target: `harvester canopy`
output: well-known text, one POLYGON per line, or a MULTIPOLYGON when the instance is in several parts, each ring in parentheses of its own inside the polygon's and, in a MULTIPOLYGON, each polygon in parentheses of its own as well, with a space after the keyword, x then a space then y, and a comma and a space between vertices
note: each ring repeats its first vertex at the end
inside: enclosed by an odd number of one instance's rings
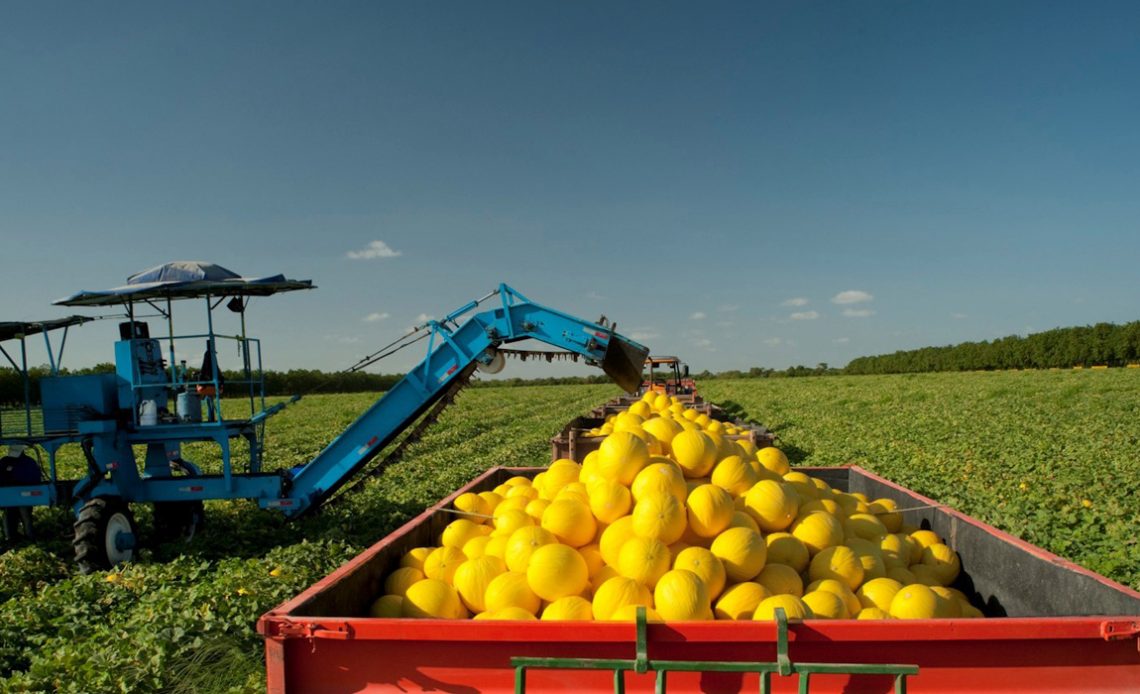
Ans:
POLYGON ((16 338, 33 335, 88 322, 96 319, 84 316, 74 315, 69 317, 39 321, 18 321, 0 322, 0 343, 16 338))
POLYGON ((125 285, 98 291, 82 291, 54 302, 55 305, 72 306, 103 306, 155 299, 173 299, 233 296, 267 296, 281 292, 315 288, 311 281, 287 279, 283 274, 260 277, 244 277, 217 264, 199 261, 172 261, 129 276, 125 285))

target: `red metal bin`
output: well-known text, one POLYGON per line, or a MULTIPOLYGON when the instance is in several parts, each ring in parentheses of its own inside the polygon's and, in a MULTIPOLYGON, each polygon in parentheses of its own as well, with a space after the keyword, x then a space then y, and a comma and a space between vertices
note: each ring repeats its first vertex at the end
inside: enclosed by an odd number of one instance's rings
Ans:
MULTIPOLYGON (((904 512, 906 522, 930 527, 960 554, 964 578, 957 584, 992 618, 877 622, 812 620, 790 626, 788 650, 792 662, 917 664, 920 672, 907 680, 910 692, 1090 692, 1095 691, 1140 692, 1140 594, 857 467, 801 469, 839 489, 895 499, 901 508, 930 507, 904 512)), ((432 544, 453 516, 440 512, 461 493, 492 488, 513 474, 536 474, 539 469, 492 469, 294 598, 263 615, 257 626, 265 638, 269 692, 391 691, 490 692, 514 691, 513 657, 634 658, 635 626, 628 623, 579 623, 377 619, 364 617, 384 578, 409 548, 432 544)), ((649 660, 776 661, 776 626, 768 622, 717 622, 650 624, 647 630, 649 660)), ((614 691, 613 672, 537 670, 527 674, 528 691, 614 691)), ((756 674, 670 672, 668 691, 756 691, 760 680, 756 674)), ((893 688, 890 676, 812 675, 812 692, 888 692, 893 688)), ((633 691, 653 691, 653 674, 626 675, 626 687, 633 691)), ((773 677, 773 691, 797 691, 793 677, 773 677)))

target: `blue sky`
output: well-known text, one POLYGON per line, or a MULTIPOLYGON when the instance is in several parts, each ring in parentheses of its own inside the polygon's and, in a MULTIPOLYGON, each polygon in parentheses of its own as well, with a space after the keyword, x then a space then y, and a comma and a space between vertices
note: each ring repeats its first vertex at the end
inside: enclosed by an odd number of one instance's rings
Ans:
MULTIPOLYGON (((1135 3, 439 3, 203 3, 26 3, 6 6, 0 38, 0 231, 5 257, 0 321, 63 315, 50 301, 76 291, 119 285, 129 273, 172 259, 207 259, 248 275, 277 273, 314 280, 320 290, 256 301, 248 319, 272 367, 340 368, 401 333, 422 314, 440 316, 505 280, 539 302, 588 318, 604 313, 660 353, 678 353, 697 370, 844 362, 861 355, 1098 322, 1135 320, 1140 250, 1139 5, 1135 3), (390 257, 351 258, 376 241, 391 249, 390 257)), ((67 347, 73 367, 111 359, 112 326, 105 323, 78 330, 67 347)), ((585 373, 584 367, 525 366, 506 375, 585 373)), ((421 356, 401 352, 381 370, 405 370, 421 356)), ((197 305, 178 312, 180 332, 196 328, 197 305)))

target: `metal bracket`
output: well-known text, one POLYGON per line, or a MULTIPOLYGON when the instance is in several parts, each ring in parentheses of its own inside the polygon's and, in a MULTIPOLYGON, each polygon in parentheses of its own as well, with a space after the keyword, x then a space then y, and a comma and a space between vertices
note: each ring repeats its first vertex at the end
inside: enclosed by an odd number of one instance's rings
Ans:
POLYGON ((788 652, 788 624, 785 611, 781 606, 774 609, 777 625, 777 658, 778 674, 781 676, 790 676, 793 671, 792 664, 788 652))
POLYGON ((343 622, 330 625, 286 622, 288 623, 277 623, 274 636, 288 638, 330 639, 339 640, 349 640, 354 638, 355 632, 349 623, 343 622))
POLYGON ((647 615, 646 611, 644 607, 639 606, 636 611, 636 637, 634 671, 640 675, 648 671, 649 662, 648 658, 647 615))
POLYGON ((306 625, 289 622, 284 623, 278 622, 270 622, 274 627, 273 632, 270 636, 275 636, 288 638, 305 637, 308 633, 308 626, 306 625))
POLYGON ((1124 640, 1129 638, 1140 637, 1140 621, 1105 621, 1100 624, 1100 632, 1103 639, 1107 641, 1120 640, 1124 640))
POLYGON ((354 631, 349 624, 341 624, 332 629, 327 629, 313 628, 311 631, 311 637, 315 639, 321 638, 339 640, 350 640, 354 638, 354 631))

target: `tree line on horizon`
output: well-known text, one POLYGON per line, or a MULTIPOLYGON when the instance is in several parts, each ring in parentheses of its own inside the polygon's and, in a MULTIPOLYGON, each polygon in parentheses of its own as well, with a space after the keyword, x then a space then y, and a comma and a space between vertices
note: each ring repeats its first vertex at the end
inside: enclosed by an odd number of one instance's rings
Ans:
POLYGON ((1119 325, 1110 323, 1054 329, 1025 336, 1013 335, 992 340, 898 351, 890 354, 857 357, 842 368, 831 367, 825 362, 812 367, 798 365, 782 369, 754 367, 746 371, 732 370, 713 373, 706 370, 694 375, 697 380, 724 378, 774 378, 837 375, 856 375, 989 370, 1068 368, 1079 366, 1102 366, 1117 367, 1140 363, 1140 320, 1119 325))
MULTIPOLYGON (((993 340, 899 351, 889 354, 858 357, 842 369, 820 363, 813 367, 799 365, 781 369, 754 367, 746 371, 731 370, 714 373, 706 370, 694 375, 697 380, 720 378, 776 378, 852 374, 857 375, 953 371, 1065 368, 1096 365, 1119 366, 1140 362, 1140 320, 1119 325, 1108 323, 1056 329, 1024 336, 1013 335, 993 340)), ((403 373, 381 374, 362 372, 328 372, 315 369, 292 369, 285 371, 265 370, 265 393, 269 396, 287 396, 295 394, 385 392, 403 377, 403 373)), ((471 382, 475 387, 605 383, 610 380, 604 374, 537 378, 512 378, 471 382)), ((24 403, 25 386, 19 371, 0 367, 0 403, 7 407, 24 403)), ((39 403, 39 380, 50 373, 46 366, 29 368, 31 403, 39 403)), ((102 363, 92 367, 60 371, 64 376, 114 372, 114 364, 102 363)), ((240 372, 224 371, 226 382, 236 383, 244 378, 240 372)))
MULTIPOLYGON (((380 374, 361 371, 355 372, 328 372, 315 369, 292 369, 284 371, 266 370, 264 374, 266 396, 290 396, 295 395, 368 392, 377 393, 387 391, 403 377, 403 373, 380 374)), ((472 379, 471 387, 583 384, 609 382, 609 378, 601 373, 597 375, 532 378, 512 378, 492 380, 472 379)), ((25 401, 25 384, 20 372, 8 367, 0 368, 0 405, 5 407, 22 406, 25 401)), ((29 368, 28 394, 30 402, 37 405, 40 401, 39 381, 51 374, 46 365, 29 368)), ((116 370, 112 363, 103 363, 90 367, 75 369, 61 369, 59 374, 68 376, 112 373, 116 370)), ((224 370, 222 374, 225 383, 237 383, 245 378, 241 372, 224 370)), ((248 393, 248 387, 243 385, 231 389, 226 395, 241 397, 248 393)))
POLYGON ((1119 325, 1110 323, 1054 329, 1024 336, 1011 335, 990 341, 966 342, 948 346, 903 350, 890 354, 860 357, 851 361, 842 372, 849 374, 880 374, 951 371, 1067 368, 1098 365, 1114 367, 1140 362, 1140 320, 1119 325))
MULTIPOLYGON (((327 372, 315 369, 293 369, 285 371, 265 370, 264 375, 266 396, 288 396, 297 394, 328 393, 381 392, 389 389, 402 378, 404 374, 380 374, 364 372, 327 372)), ((25 400, 25 386, 20 372, 10 368, 0 368, 0 403, 6 406, 21 405, 25 400)), ((29 385, 31 403, 40 403, 39 380, 51 374, 46 366, 29 368, 29 385)), ((102 363, 91 367, 76 369, 60 369, 60 375, 84 375, 115 372, 115 366, 110 363, 102 363)), ((224 383, 237 383, 245 378, 240 371, 223 370, 222 374, 224 383)), ((236 396, 242 396, 248 393, 248 386, 235 386, 229 394, 236 396)))

